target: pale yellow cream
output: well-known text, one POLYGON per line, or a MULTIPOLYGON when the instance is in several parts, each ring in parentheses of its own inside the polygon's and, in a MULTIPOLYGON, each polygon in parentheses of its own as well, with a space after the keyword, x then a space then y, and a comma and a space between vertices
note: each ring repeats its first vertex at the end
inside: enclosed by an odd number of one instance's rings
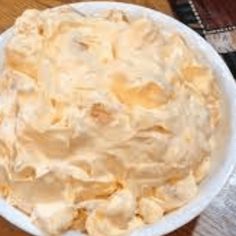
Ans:
POLYGON ((145 224, 154 223, 166 213, 182 206, 191 200, 197 193, 197 184, 205 177, 208 172, 214 142, 214 133, 221 119, 219 92, 212 71, 200 62, 198 57, 179 34, 169 32, 145 18, 132 19, 117 11, 110 12, 97 16, 84 16, 69 8, 59 8, 43 11, 27 10, 15 23, 12 36, 5 49, 5 64, 1 74, 0 91, 0 193, 13 205, 30 215, 33 221, 49 234, 57 235, 68 229, 80 230, 91 236, 115 236, 128 235, 130 231, 145 224))

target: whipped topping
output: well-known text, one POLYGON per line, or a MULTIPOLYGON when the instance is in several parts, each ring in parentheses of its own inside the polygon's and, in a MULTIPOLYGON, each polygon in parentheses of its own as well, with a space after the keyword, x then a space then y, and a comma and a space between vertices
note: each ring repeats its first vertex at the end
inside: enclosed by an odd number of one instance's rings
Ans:
POLYGON ((5 61, 0 82, 0 193, 10 203, 31 216, 32 220, 48 234, 57 235, 69 229, 73 229, 85 232, 91 236, 115 236, 126 235, 133 229, 156 222, 166 213, 182 206, 190 201, 197 193, 197 185, 208 173, 214 140, 214 134, 221 120, 219 91, 212 71, 200 62, 197 55, 179 34, 167 32, 147 18, 132 18, 119 11, 114 11, 95 16, 85 16, 69 8, 64 7, 42 11, 28 10, 17 20, 13 28, 13 35, 5 48, 5 61))

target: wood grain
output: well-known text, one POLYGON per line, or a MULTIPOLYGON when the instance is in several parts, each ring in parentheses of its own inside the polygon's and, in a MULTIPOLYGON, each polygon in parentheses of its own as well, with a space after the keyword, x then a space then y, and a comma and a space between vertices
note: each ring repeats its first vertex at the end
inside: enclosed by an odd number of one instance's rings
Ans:
MULTIPOLYGON (((230 179, 221 193, 201 215, 183 227, 167 236, 236 236, 236 172, 230 179)), ((77 2, 72 0, 0 0, 0 32, 4 31, 12 25, 17 17, 26 9, 32 8, 43 9, 68 3, 77 2)), ((127 0, 124 1, 146 6, 163 12, 172 16, 173 14, 167 0, 135 0, 131 1, 127 0)), ((0 217, 0 236, 29 236, 29 234, 23 232, 0 217)))

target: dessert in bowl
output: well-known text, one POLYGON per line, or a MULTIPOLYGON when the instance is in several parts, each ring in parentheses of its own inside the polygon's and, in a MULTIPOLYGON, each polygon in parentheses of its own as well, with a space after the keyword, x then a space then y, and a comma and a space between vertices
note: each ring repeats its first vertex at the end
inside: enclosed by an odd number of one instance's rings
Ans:
POLYGON ((0 125, 1 141, 1 161, 0 170, 2 205, 0 205, 1 214, 12 222, 37 236, 41 234, 58 235, 70 230, 94 236, 139 235, 160 235, 171 231, 195 217, 219 191, 229 174, 235 161, 233 157, 233 145, 234 133, 233 118, 234 98, 236 91, 232 76, 223 62, 214 50, 199 36, 175 20, 154 11, 133 5, 114 3, 83 3, 43 11, 28 10, 17 19, 4 44, 3 53, 4 58, 1 73, 1 121, 0 125), (19 211, 24 212, 25 216, 15 218, 19 211), (30 221, 40 229, 34 228, 30 221))

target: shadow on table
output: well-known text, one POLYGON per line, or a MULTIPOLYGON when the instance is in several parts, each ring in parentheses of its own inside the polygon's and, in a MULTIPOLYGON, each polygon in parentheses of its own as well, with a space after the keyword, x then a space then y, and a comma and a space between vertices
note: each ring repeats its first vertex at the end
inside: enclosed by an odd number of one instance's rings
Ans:
POLYGON ((22 231, 13 225, 8 222, 3 218, 0 215, 0 236, 32 236, 22 231))
POLYGON ((194 230, 197 224, 198 218, 198 217, 196 218, 184 226, 180 228, 172 233, 165 235, 166 236, 193 236, 194 230))

